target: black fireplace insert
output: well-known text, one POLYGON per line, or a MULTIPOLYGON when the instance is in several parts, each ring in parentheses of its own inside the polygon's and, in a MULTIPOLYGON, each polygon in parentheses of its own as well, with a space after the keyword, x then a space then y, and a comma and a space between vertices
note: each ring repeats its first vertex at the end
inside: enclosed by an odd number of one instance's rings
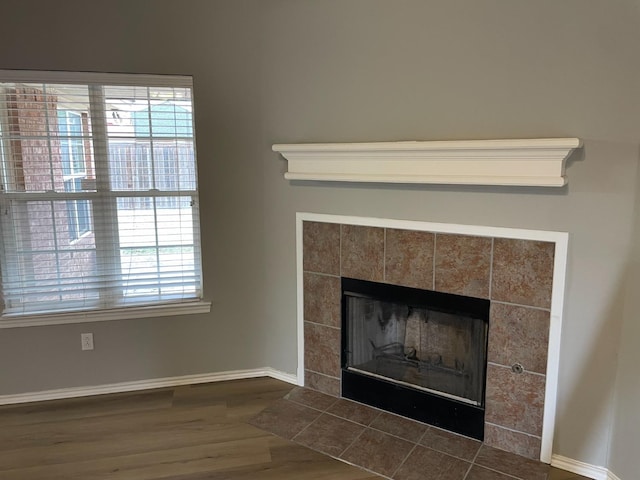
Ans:
POLYGON ((342 396, 481 440, 484 440, 484 410, 489 309, 489 300, 347 278, 342 278, 342 396))

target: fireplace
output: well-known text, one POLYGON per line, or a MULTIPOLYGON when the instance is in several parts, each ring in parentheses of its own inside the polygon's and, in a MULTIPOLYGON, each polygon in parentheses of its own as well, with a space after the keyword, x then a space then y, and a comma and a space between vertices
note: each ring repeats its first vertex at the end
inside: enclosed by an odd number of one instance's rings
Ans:
MULTIPOLYGON (((555 418, 555 406, 567 245, 567 233, 475 226, 440 224, 414 221, 297 213, 299 382, 310 388, 338 397, 353 397, 366 387, 359 384, 351 385, 344 377, 351 376, 364 383, 379 375, 392 393, 404 389, 422 394, 426 390, 436 401, 426 411, 445 409, 443 398, 458 410, 444 414, 448 421, 424 419, 459 433, 454 420, 460 411, 484 409, 484 424, 465 434, 483 439, 486 444, 531 458, 550 462, 555 418), (407 386, 386 366, 382 374, 361 368, 365 362, 342 363, 347 328, 342 326, 341 314, 343 278, 483 300, 489 311, 484 392, 460 395, 467 386, 443 392, 438 386, 407 386)), ((406 328, 403 341, 396 345, 384 338, 374 341, 378 361, 405 358, 407 372, 411 362, 426 368, 437 366, 465 370, 470 360, 452 357, 444 353, 418 353, 418 348, 408 344, 406 328)), ((421 404, 422 400, 401 400, 397 395, 387 394, 388 402, 378 407, 410 417, 412 405, 421 404)), ((394 310, 396 300, 381 298, 389 306, 375 305, 371 308, 394 310)), ((476 328, 470 337, 482 335, 482 328, 476 328)), ((410 332, 418 322, 410 320, 410 332)), ((474 423, 463 419, 457 423, 474 423)))
POLYGON ((489 300, 343 277, 342 282, 342 348, 341 361, 342 396, 481 440, 484 438, 484 397, 487 355, 487 336, 490 304, 489 300))

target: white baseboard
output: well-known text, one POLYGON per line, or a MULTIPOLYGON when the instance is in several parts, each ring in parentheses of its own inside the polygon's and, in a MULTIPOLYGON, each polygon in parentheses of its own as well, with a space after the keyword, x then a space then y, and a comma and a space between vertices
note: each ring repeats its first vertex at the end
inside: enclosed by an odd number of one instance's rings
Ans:
POLYGON ((18 394, 0 395, 0 405, 6 405, 89 396, 128 392, 193 384, 206 383, 260 377, 271 377, 295 385, 299 383, 296 375, 279 371, 270 367, 264 368, 191 375, 125 382, 104 385, 76 387, 18 394))
POLYGON ((557 468, 588 477, 597 480, 621 480, 606 468, 589 464, 565 457, 556 454, 552 455, 551 465, 557 468))
POLYGON ((260 370, 265 374, 256 376, 266 376, 292 384, 302 386, 299 381, 299 377, 295 374, 291 374, 274 369, 270 367, 266 367, 260 370))

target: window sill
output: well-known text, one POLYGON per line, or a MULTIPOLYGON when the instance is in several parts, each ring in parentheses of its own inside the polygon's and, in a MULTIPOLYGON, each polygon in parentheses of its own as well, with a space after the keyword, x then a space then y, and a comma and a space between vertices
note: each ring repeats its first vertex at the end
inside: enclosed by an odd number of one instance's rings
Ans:
POLYGON ((209 313, 211 309, 211 302, 201 301, 195 301, 190 303, 118 308, 110 309, 75 312, 26 315, 4 315, 0 317, 0 329, 53 325, 68 324, 131 319, 209 313))

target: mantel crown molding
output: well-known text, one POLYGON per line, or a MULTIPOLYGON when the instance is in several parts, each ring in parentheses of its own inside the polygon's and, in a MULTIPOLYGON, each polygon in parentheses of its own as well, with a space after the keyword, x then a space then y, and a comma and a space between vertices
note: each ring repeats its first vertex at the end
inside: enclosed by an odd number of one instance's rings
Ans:
POLYGON ((283 177, 290 180, 400 183, 495 185, 560 187, 567 183, 565 175, 565 162, 574 150, 583 146, 579 138, 547 138, 542 139, 490 140, 388 142, 366 143, 288 144, 276 144, 271 148, 288 160, 288 170, 283 177))

